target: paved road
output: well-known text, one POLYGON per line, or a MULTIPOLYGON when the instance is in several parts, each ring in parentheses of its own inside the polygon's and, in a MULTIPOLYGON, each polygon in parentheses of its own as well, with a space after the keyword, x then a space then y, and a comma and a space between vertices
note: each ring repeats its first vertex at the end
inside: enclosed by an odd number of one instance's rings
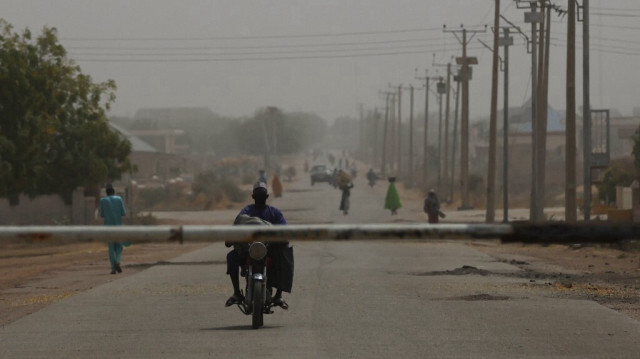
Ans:
MULTIPOLYGON (((244 357, 301 358, 548 358, 638 358, 640 351, 640 322, 590 301, 557 298, 543 283, 532 283, 518 276, 520 269, 494 260, 461 242, 415 242, 410 240, 393 242, 295 242, 296 274, 293 294, 286 296, 291 308, 265 317, 265 327, 256 331, 250 328, 250 319, 234 308, 224 308, 223 303, 231 292, 223 260, 227 249, 217 244, 66 299, 0 329, 0 358, 233 358, 244 357), (465 265, 479 269, 460 270, 465 265)), ((344 216, 338 210, 339 192, 327 186, 309 188, 300 182, 291 187, 284 197, 275 201, 291 222, 407 221, 420 220, 420 213, 409 205, 393 218, 382 207, 380 195, 371 194, 371 189, 357 183, 353 193, 351 214, 344 216)), ((218 212, 219 217, 233 216, 233 213, 218 212)), ((381 186, 372 190, 384 194, 381 186)))

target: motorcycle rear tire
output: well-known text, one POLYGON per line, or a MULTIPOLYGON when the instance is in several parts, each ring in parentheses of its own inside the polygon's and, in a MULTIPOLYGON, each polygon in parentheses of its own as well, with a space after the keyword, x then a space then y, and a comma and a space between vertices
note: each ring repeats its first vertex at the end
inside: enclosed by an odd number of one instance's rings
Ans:
POLYGON ((257 329, 263 325, 263 316, 264 302, 263 283, 256 281, 253 285, 252 302, 253 306, 252 315, 252 328, 257 329))

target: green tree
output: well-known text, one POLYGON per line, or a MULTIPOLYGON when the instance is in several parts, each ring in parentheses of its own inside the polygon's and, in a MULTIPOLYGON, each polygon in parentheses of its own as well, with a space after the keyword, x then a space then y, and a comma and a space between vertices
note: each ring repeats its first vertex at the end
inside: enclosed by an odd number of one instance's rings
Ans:
POLYGON ((131 150, 130 143, 123 137, 110 130, 105 114, 115 99, 115 84, 112 80, 102 83, 94 83, 91 77, 82 73, 80 67, 67 57, 65 48, 58 42, 56 28, 44 28, 41 35, 34 39, 28 29, 19 34, 5 21, 0 18, 0 197, 9 198, 12 204, 17 204, 18 195, 22 193, 32 196, 47 194, 60 194, 68 203, 72 190, 79 186, 91 187, 103 181, 116 179, 131 167, 128 158, 131 150))
POLYGON ((610 166, 604 173, 602 183, 598 185, 599 199, 610 203, 616 201, 616 186, 623 186, 627 187, 631 185, 635 177, 632 161, 629 157, 622 159, 612 160, 610 166))

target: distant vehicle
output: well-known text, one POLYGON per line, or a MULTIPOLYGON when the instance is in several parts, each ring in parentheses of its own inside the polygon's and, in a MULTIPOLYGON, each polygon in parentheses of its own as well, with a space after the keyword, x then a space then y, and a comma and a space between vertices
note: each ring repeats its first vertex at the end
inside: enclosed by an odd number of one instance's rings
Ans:
POLYGON ((314 165, 310 171, 311 185, 313 186, 317 182, 325 182, 330 183, 332 176, 332 171, 324 165, 314 165))

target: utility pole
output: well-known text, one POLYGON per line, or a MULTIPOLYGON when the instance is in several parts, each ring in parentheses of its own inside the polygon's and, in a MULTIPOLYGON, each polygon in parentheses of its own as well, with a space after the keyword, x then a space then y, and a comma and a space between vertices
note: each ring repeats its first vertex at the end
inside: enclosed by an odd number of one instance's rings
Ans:
POLYGON ((509 160, 509 151, 508 147, 509 141, 509 47, 513 45, 513 39, 510 35, 510 27, 503 27, 504 37, 500 39, 499 46, 504 46, 504 95, 503 101, 504 105, 503 114, 503 190, 503 222, 508 224, 509 192, 509 180, 508 176, 509 160))
POLYGON ((487 196, 486 223, 493 223, 495 219, 495 183, 496 161, 496 147, 497 125, 497 108, 498 86, 498 52, 500 0, 495 0, 494 27, 493 45, 492 70, 491 100, 490 113, 489 146, 489 157, 487 183, 487 196))
POLYGON ((360 160, 364 160, 364 142, 365 144, 364 137, 364 107, 361 103, 360 106, 360 119, 358 122, 358 157, 360 157, 360 160))
POLYGON ((398 87, 398 112, 397 135, 397 176, 401 178, 402 166, 402 120, 401 111, 402 87, 401 83, 398 87))
POLYGON ((513 46, 513 39, 510 35, 510 30, 514 29, 524 37, 528 42, 529 40, 527 36, 523 33, 519 27, 515 25, 504 16, 500 15, 501 18, 511 26, 509 27, 503 27, 504 37, 499 39, 499 45, 505 47, 504 52, 504 100, 503 149, 503 208, 504 212, 503 217, 503 222, 508 223, 508 211, 509 203, 508 199, 509 193, 509 180, 508 176, 509 160, 509 153, 508 149, 509 137, 509 125, 508 121, 509 117, 508 113, 509 109, 509 46, 513 46))
POLYGON ((444 32, 452 32, 462 45, 462 57, 456 59, 457 64, 462 65, 461 78, 462 76, 462 103, 461 126, 461 169, 460 173, 461 179, 461 193, 462 201, 460 209, 470 209, 469 198, 469 81, 471 77, 470 65, 478 63, 477 58, 467 56, 467 45, 477 33, 486 32, 486 30, 468 30, 464 28, 460 30, 446 30, 446 25, 442 27, 444 32), (462 33, 462 38, 458 38, 458 33, 462 33), (468 39, 468 33, 473 34, 468 39))
POLYGON ((536 151, 538 146, 538 136, 536 123, 537 113, 538 68, 537 29, 537 24, 543 22, 543 13, 537 11, 537 4, 535 0, 531 1, 517 0, 518 8, 522 8, 520 4, 525 4, 524 8, 528 8, 532 11, 525 13, 525 22, 531 24, 531 41, 527 42, 531 45, 530 50, 531 56, 531 103, 532 143, 531 148, 532 158, 531 165, 532 169, 531 176, 530 218, 531 222, 538 222, 538 184, 536 178, 538 163, 536 151))
POLYGON ((548 73, 549 55, 551 7, 547 5, 545 0, 540 0, 540 9, 544 16, 543 18, 546 22, 546 31, 544 22, 540 25, 539 34, 538 73, 537 113, 536 115, 537 139, 537 147, 536 151, 537 163, 537 169, 535 181, 537 184, 537 194, 536 198, 537 202, 534 222, 540 222, 544 221, 546 158, 546 141, 547 127, 548 105, 548 73))
POLYGON ((413 119, 414 111, 414 89, 413 85, 410 85, 410 105, 409 128, 409 148, 408 169, 409 183, 412 189, 414 185, 413 160, 413 125, 414 117, 413 119))
POLYGON ((445 90, 445 84, 441 76, 437 85, 437 90, 439 105, 439 113, 438 136, 438 164, 437 185, 437 189, 438 193, 441 189, 442 165, 443 160, 442 155, 442 135, 443 113, 443 108, 442 103, 443 97, 445 90))
POLYGON ((592 199, 591 188, 591 126, 590 83, 590 60, 589 56, 590 52, 589 9, 589 0, 583 0, 583 151, 584 193, 583 197, 584 213, 584 221, 589 223, 591 214, 591 203, 592 199))
MULTIPOLYGON (((449 191, 447 188, 448 182, 449 144, 449 130, 450 114, 451 70, 451 62, 444 64, 439 64, 435 62, 431 65, 441 67, 446 67, 447 71, 445 88, 444 90, 446 94, 445 104, 444 127, 444 156, 440 161, 443 165, 443 170, 438 172, 442 174, 442 181, 438 181, 444 185, 438 190, 444 192, 446 197, 448 197, 449 191)), ((444 86, 439 84, 439 90, 444 86)), ((439 148, 439 156, 443 156, 442 155, 439 148)), ((434 55, 434 59, 435 61, 435 53, 434 55)))
POLYGON ((450 187, 450 191, 449 198, 452 203, 454 200, 455 167, 458 132, 458 120, 460 92, 461 77, 458 70, 458 75, 454 76, 454 80, 456 83, 454 118, 454 125, 452 137, 452 145, 451 168, 450 187))
POLYGON ((385 108, 385 117, 383 130, 382 153, 381 172, 383 176, 386 176, 386 168, 387 146, 388 129, 389 115, 390 104, 392 93, 388 92, 381 93, 386 95, 385 108))
POLYGON ((395 122, 397 93, 392 91, 389 114, 389 118, 390 132, 388 136, 389 148, 389 173, 397 176, 397 173, 395 173, 396 165, 396 152, 395 154, 396 146, 396 124, 395 122))
POLYGON ((378 108, 376 107, 374 116, 373 131, 372 150, 371 148, 373 158, 372 158, 371 162, 374 167, 381 166, 381 154, 379 153, 380 149, 379 143, 378 138, 379 140, 379 131, 381 115, 378 112, 378 108))
MULTIPOLYGON (((450 110, 450 99, 451 71, 451 65, 450 61, 447 65, 446 90, 446 101, 445 118, 444 141, 444 156, 443 181, 445 184, 445 188, 448 178, 448 161, 449 155, 448 151, 449 147, 449 132, 450 110)), ((445 196, 449 192, 445 191, 445 196)))
POLYGON ((566 144, 565 177, 565 221, 572 224, 577 222, 576 199, 576 100, 575 67, 575 47, 576 13, 575 0, 568 0, 567 50, 567 70, 566 79, 567 83, 566 96, 566 125, 565 140, 566 144))
MULTIPOLYGON (((428 172, 427 168, 428 162, 428 130, 429 108, 429 86, 430 78, 426 75, 423 77, 414 77, 418 80, 425 80, 425 105, 423 141, 423 152, 422 175, 422 180, 423 186, 428 186, 428 172)), ((424 74, 427 74, 426 70, 424 74)))

